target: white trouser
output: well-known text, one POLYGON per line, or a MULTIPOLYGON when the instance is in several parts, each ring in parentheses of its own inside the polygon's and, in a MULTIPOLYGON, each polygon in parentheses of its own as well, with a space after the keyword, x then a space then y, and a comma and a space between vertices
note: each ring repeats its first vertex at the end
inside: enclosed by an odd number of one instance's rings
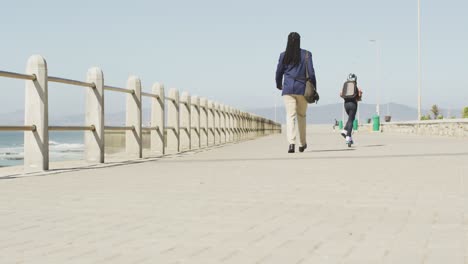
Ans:
POLYGON ((283 96, 285 104, 286 109, 287 131, 287 137, 289 144, 295 144, 296 140, 297 131, 296 124, 296 118, 299 128, 300 146, 304 146, 306 143, 306 122, 307 102, 303 95, 297 95, 291 94, 293 95, 285 95, 283 96))

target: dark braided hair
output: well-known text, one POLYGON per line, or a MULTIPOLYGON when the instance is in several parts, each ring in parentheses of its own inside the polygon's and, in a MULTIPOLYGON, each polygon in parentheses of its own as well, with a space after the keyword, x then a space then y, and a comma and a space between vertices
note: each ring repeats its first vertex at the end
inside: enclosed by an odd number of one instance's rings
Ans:
POLYGON ((288 36, 288 40, 286 49, 283 61, 283 64, 288 65, 292 65, 296 66, 300 64, 301 58, 300 39, 300 35, 296 32, 291 32, 288 36))

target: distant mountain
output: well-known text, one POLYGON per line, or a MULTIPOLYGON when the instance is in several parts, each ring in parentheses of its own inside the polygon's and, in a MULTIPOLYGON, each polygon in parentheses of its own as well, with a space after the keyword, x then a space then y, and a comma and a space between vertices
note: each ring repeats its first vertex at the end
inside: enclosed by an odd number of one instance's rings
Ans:
MULTIPOLYGON (((319 104, 309 105, 307 116, 307 122, 315 124, 328 124, 333 123, 335 118, 338 120, 342 120, 343 107, 342 103, 323 105, 319 104)), ((408 121, 417 119, 417 109, 401 104, 392 103, 380 105, 380 110, 382 117, 389 113, 392 117, 392 121, 408 121)), ((84 125, 85 115, 81 114, 62 116, 58 113, 51 113, 49 117, 49 123, 52 125, 84 125)), ((24 122, 24 113, 23 110, 5 114, 0 114, 0 125, 22 125, 24 122)), ((125 111, 113 113, 105 113, 106 125, 119 126, 125 124, 125 111)), ((359 106, 359 116, 362 122, 366 122, 366 120, 374 115, 376 107, 375 104, 367 104, 361 103, 359 106)), ((271 108, 247 109, 247 111, 275 121, 275 107, 269 107, 271 108)), ((285 111, 284 106, 279 105, 276 110, 276 120, 281 123, 285 124, 285 111)), ((462 109, 440 109, 441 114, 447 117, 448 113, 451 116, 460 117, 462 109)), ((150 123, 150 109, 144 108, 142 120, 145 126, 150 123)), ((423 114, 429 113, 429 110, 423 110, 423 114)))

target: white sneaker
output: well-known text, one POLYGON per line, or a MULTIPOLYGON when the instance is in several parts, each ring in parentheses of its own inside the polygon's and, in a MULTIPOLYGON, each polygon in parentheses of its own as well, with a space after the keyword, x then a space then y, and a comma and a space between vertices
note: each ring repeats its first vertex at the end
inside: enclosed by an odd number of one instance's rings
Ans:
POLYGON ((343 130, 339 133, 345 138, 347 137, 347 131, 345 130, 343 130))

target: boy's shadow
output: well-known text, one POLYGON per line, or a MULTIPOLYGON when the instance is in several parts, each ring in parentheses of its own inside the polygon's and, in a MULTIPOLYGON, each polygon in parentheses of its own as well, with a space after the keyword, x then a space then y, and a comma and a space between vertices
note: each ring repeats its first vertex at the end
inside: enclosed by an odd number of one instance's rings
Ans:
POLYGON ((315 150, 305 151, 308 152, 314 152, 318 153, 323 152, 338 152, 353 151, 357 149, 352 148, 348 148, 346 149, 331 149, 319 150, 315 150))

